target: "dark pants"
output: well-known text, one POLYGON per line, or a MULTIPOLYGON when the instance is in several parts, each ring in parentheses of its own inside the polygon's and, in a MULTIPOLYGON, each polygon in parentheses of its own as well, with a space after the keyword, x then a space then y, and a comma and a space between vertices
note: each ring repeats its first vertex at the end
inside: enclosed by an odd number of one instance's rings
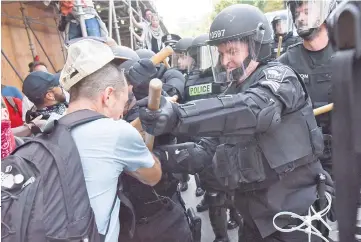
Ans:
MULTIPOLYGON (((308 242, 308 234, 298 231, 297 232, 287 233, 276 231, 273 226, 273 218, 276 213, 283 211, 292 211, 298 214, 303 214, 307 212, 309 207, 317 201, 316 189, 317 185, 316 179, 319 173, 327 174, 323 169, 319 162, 315 162, 299 167, 285 175, 277 182, 272 185, 268 188, 260 190, 246 192, 236 191, 235 196, 235 206, 241 214, 244 220, 244 229, 239 231, 239 242, 308 242), (263 232, 265 238, 262 238, 260 231, 263 232), (254 221, 257 221, 257 227, 254 221)), ((278 226, 282 227, 290 225, 298 225, 299 220, 293 220, 287 216, 287 218, 281 219, 277 222, 278 226)), ((318 242, 323 240, 316 236, 312 236, 312 242, 318 242)))
POLYGON ((217 239, 228 239, 227 226, 227 208, 225 207, 211 206, 209 208, 209 216, 211 225, 215 235, 216 240, 217 239))
MULTIPOLYGON (((265 238, 262 238, 258 231, 258 230, 255 225, 253 225, 245 224, 243 230, 239 230, 239 242, 307 242, 308 240, 308 235, 305 233, 298 231, 297 231, 290 233, 276 232, 270 235, 265 238)), ((313 242, 320 242, 322 241, 319 237, 313 236, 312 235, 311 240, 313 242)))
POLYGON ((133 238, 131 239, 128 234, 129 228, 129 224, 125 224, 125 226, 122 226, 119 237, 119 242, 193 242, 192 235, 186 215, 184 209, 181 204, 177 196, 174 196, 172 200, 172 209, 165 207, 157 213, 152 216, 148 218, 146 222, 142 221, 138 221, 136 225, 135 234, 133 238))

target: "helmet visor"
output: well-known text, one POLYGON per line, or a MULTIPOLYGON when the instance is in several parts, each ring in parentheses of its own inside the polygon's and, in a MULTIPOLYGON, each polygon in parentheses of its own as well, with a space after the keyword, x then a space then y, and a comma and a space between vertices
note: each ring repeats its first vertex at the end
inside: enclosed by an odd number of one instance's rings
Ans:
POLYGON ((275 35, 282 35, 286 34, 290 32, 292 32, 293 26, 292 19, 287 17, 284 18, 275 20, 272 23, 273 30, 275 35))
POLYGON ((172 61, 171 59, 172 67, 181 71, 187 71, 193 63, 195 61, 185 52, 180 52, 182 53, 176 52, 175 51, 172 55, 172 61))
MULTIPOLYGON (((261 48, 261 44, 255 41, 255 35, 250 36, 237 38, 229 41, 223 42, 216 47, 218 51, 210 51, 211 54, 213 71, 215 82, 232 82, 234 81, 241 82, 244 80, 254 71, 251 67, 258 59, 260 52, 261 48)), ((262 33, 257 33, 262 35, 262 36, 256 36, 260 39, 263 39, 263 35, 262 33)))
POLYGON ((287 7, 289 15, 292 19, 299 35, 301 35, 308 32, 312 29, 316 29, 320 27, 324 22, 328 16, 330 12, 332 7, 331 0, 320 0, 298 1, 292 1, 292 0, 287 3, 287 7))
POLYGON ((192 47, 188 49, 187 54, 190 58, 190 59, 194 60, 193 64, 189 66, 188 67, 188 72, 195 71, 200 71, 202 72, 212 67, 212 56, 218 54, 217 48, 213 46, 198 46, 196 47, 192 47), (209 52, 211 51, 212 53, 209 52))

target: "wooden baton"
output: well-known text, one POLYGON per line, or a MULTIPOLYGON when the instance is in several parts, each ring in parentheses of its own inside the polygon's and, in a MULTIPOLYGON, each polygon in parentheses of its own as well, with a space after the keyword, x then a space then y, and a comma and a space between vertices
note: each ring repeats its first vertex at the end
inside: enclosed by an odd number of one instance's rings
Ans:
POLYGON ((169 56, 173 53, 173 49, 169 46, 168 46, 164 48, 159 52, 151 58, 151 62, 152 61, 154 65, 156 65, 162 62, 169 56))
POLYGON ((170 67, 170 66, 167 60, 163 60, 163 63, 168 70, 170 67))
MULTIPOLYGON (((173 53, 173 49, 169 46, 168 46, 164 48, 150 59, 154 65, 156 65, 160 63, 173 53)), ((134 128, 135 127, 142 136, 145 141, 145 133, 143 129, 142 128, 141 123, 139 118, 138 118, 131 122, 131 124, 134 128)), ((178 97, 172 97, 172 101, 173 99, 175 103, 176 102, 178 97)), ((159 106, 159 104, 157 108, 158 110, 159 106)))
POLYGON ((331 103, 320 107, 313 110, 314 115, 316 116, 329 112, 333 110, 333 103, 331 103))
MULTIPOLYGON (((160 101, 162 88, 162 81, 158 79, 152 79, 149 85, 148 105, 148 109, 154 111, 158 110, 160 105, 160 101)), ((153 150, 154 140, 154 136, 147 133, 145 133, 145 142, 149 150, 151 151, 153 150)))
POLYGON ((277 53, 277 59, 280 55, 282 46, 283 37, 281 36, 279 36, 278 46, 277 53))

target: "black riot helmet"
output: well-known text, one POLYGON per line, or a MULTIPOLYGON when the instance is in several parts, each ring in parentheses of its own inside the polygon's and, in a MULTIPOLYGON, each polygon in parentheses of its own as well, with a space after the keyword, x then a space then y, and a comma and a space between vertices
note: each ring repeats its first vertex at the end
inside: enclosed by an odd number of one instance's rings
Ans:
POLYGON ((291 32, 292 32, 293 24, 290 18, 289 19, 287 14, 286 14, 284 15, 275 16, 271 22, 271 23, 273 30, 274 36, 283 36, 291 32))
POLYGON ((173 48, 174 52, 173 52, 171 61, 172 65, 172 67, 177 69, 181 71, 185 71, 188 70, 188 66, 192 64, 191 61, 186 54, 187 53, 187 49, 192 45, 192 42, 194 38, 182 38, 175 44, 173 48))
POLYGON ((124 69, 125 74, 127 74, 129 70, 130 67, 136 62, 140 60, 139 56, 138 55, 135 51, 128 47, 124 46, 113 46, 111 47, 115 56, 124 60, 120 63, 119 64, 118 69, 124 69))
POLYGON ((326 20, 332 11, 336 8, 337 4, 337 0, 306 0, 302 1, 298 0, 286 0, 287 7, 290 17, 293 21, 297 30, 298 35, 302 38, 307 40, 313 38, 319 30, 321 26, 326 20))
POLYGON ((227 81, 236 81, 241 82, 251 74, 254 70, 252 67, 258 62, 266 61, 270 57, 271 53, 272 33, 270 25, 265 15, 255 6, 244 4, 235 4, 223 9, 215 18, 210 27, 209 40, 207 43, 211 46, 216 46, 219 54, 212 56, 213 73, 215 80, 219 73, 225 69, 227 74, 227 81))
POLYGON ((151 59, 155 54, 152 50, 146 49, 139 49, 135 51, 141 60, 142 59, 151 59))
POLYGON ((188 65, 188 72, 198 71, 202 72, 212 67, 212 56, 210 52, 208 51, 212 50, 214 52, 218 51, 217 50, 214 46, 210 47, 206 44, 209 39, 209 34, 203 34, 198 36, 192 41, 192 45, 188 48, 187 52, 187 56, 189 56, 190 57, 192 61, 192 65, 188 65))
POLYGON ((115 56, 119 59, 121 59, 125 61, 127 60, 131 60, 138 61, 139 59, 139 57, 135 51, 128 47, 124 46, 114 45, 116 46, 111 46, 111 48, 115 56))

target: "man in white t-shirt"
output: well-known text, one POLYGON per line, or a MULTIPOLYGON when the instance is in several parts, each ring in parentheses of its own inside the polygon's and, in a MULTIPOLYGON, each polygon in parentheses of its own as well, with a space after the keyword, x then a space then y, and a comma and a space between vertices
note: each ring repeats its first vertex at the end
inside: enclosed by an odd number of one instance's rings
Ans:
POLYGON ((127 122, 121 119, 123 112, 124 106, 128 99, 128 87, 123 73, 116 68, 111 62, 115 58, 109 46, 99 41, 92 39, 82 39, 69 46, 67 61, 61 74, 60 81, 65 90, 69 91, 71 97, 67 113, 71 113, 83 109, 93 110, 107 117, 77 127, 72 130, 72 134, 80 155, 88 193, 99 233, 106 235, 106 242, 118 242, 119 228, 119 215, 120 201, 118 198, 112 211, 112 204, 116 195, 118 179, 119 175, 124 171, 146 184, 154 186, 161 179, 161 168, 158 160, 147 148, 137 130, 127 122))

